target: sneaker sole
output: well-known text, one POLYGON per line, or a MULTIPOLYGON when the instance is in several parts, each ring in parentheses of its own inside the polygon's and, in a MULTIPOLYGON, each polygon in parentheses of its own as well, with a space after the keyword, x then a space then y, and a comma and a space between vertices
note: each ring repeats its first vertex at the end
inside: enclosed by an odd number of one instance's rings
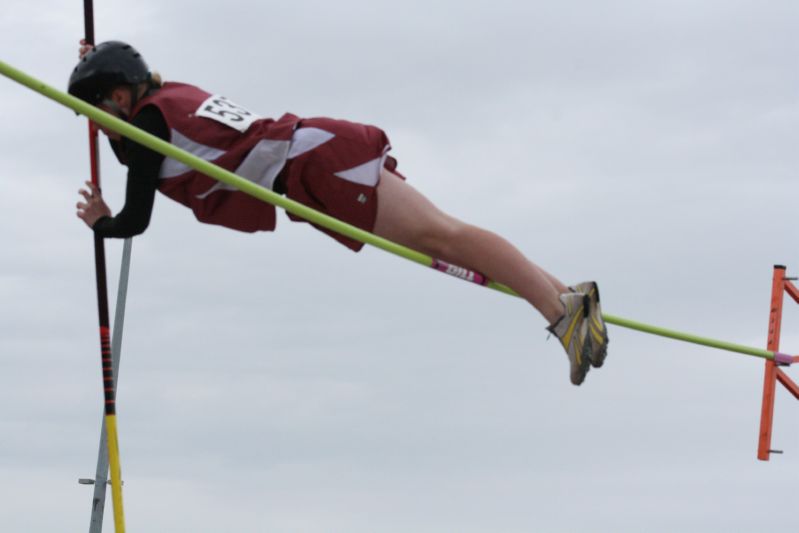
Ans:
MULTIPOLYGON (((579 367, 579 374, 574 376, 573 369, 570 369, 570 380, 573 385, 578 386, 583 383, 591 367, 591 362, 592 346, 589 337, 590 332, 587 331, 580 356, 579 367)), ((584 295, 583 302, 583 316, 584 324, 587 328, 590 325, 585 322, 590 320, 590 299, 588 295, 584 295)))
MULTIPOLYGON (((589 335, 591 343, 590 359, 590 363, 593 367, 598 368, 602 367, 607 356, 607 347, 609 340, 606 332, 606 328, 600 312, 596 312, 596 317, 593 313, 589 313, 589 335), (593 348, 599 344, 598 350, 593 348)), ((599 308, 600 298, 598 286, 595 282, 591 282, 589 292, 592 291, 595 296, 596 308, 599 308)), ((592 310, 594 299, 589 296, 590 304, 589 310, 592 310)))

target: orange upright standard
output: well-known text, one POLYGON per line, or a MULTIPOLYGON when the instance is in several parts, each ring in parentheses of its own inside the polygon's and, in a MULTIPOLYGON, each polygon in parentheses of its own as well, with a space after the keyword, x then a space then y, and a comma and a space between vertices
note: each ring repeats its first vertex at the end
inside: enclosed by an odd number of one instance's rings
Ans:
MULTIPOLYGON (((783 452, 771 448, 772 430, 776 384, 780 383, 799 400, 799 387, 783 370, 779 368, 780 364, 774 360, 766 360, 758 451, 757 458, 767 462, 771 454, 783 452)), ((783 296, 786 292, 799 304, 799 290, 793 283, 797 278, 786 277, 786 267, 782 265, 774 265, 769 325, 768 342, 767 349, 777 353, 779 348, 782 312, 783 296)), ((799 362, 799 357, 794 356, 794 362, 799 362)))

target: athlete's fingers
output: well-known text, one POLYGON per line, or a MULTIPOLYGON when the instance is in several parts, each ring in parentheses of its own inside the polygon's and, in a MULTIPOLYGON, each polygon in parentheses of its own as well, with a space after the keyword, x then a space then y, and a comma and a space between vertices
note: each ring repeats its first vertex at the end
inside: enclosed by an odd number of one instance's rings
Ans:
POLYGON ((100 196, 100 190, 94 183, 90 181, 86 181, 85 183, 89 188, 93 196, 94 195, 100 196))
POLYGON ((88 44, 85 39, 80 39, 79 57, 82 59, 87 53, 93 49, 93 44, 92 46, 89 42, 88 44))
POLYGON ((100 189, 90 181, 86 181, 85 184, 89 191, 83 189, 79 192, 88 200, 92 200, 96 199, 101 200, 102 198, 100 189))

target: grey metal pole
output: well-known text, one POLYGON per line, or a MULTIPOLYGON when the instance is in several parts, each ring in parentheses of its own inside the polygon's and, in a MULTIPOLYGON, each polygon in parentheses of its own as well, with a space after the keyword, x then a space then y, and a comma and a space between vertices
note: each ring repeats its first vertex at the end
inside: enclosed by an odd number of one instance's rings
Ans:
MULTIPOLYGON (((118 379, 124 321, 131 255, 132 239, 128 238, 124 240, 118 291, 112 336, 112 359, 114 382, 118 383, 118 379)), ((109 464, 108 459, 108 448, 105 417, 103 419, 98 455, 96 473, 94 480, 84 479, 79 482, 94 485, 91 519, 89 533, 101 533, 104 513, 109 464)))

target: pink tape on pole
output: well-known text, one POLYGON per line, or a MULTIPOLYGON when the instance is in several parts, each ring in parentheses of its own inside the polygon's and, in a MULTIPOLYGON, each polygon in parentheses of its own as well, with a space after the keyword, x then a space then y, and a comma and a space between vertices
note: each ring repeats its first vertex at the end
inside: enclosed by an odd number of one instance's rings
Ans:
POLYGON ((436 259, 433 259, 433 263, 431 266, 435 269, 463 280, 483 286, 488 283, 488 278, 479 272, 474 271, 436 259))

